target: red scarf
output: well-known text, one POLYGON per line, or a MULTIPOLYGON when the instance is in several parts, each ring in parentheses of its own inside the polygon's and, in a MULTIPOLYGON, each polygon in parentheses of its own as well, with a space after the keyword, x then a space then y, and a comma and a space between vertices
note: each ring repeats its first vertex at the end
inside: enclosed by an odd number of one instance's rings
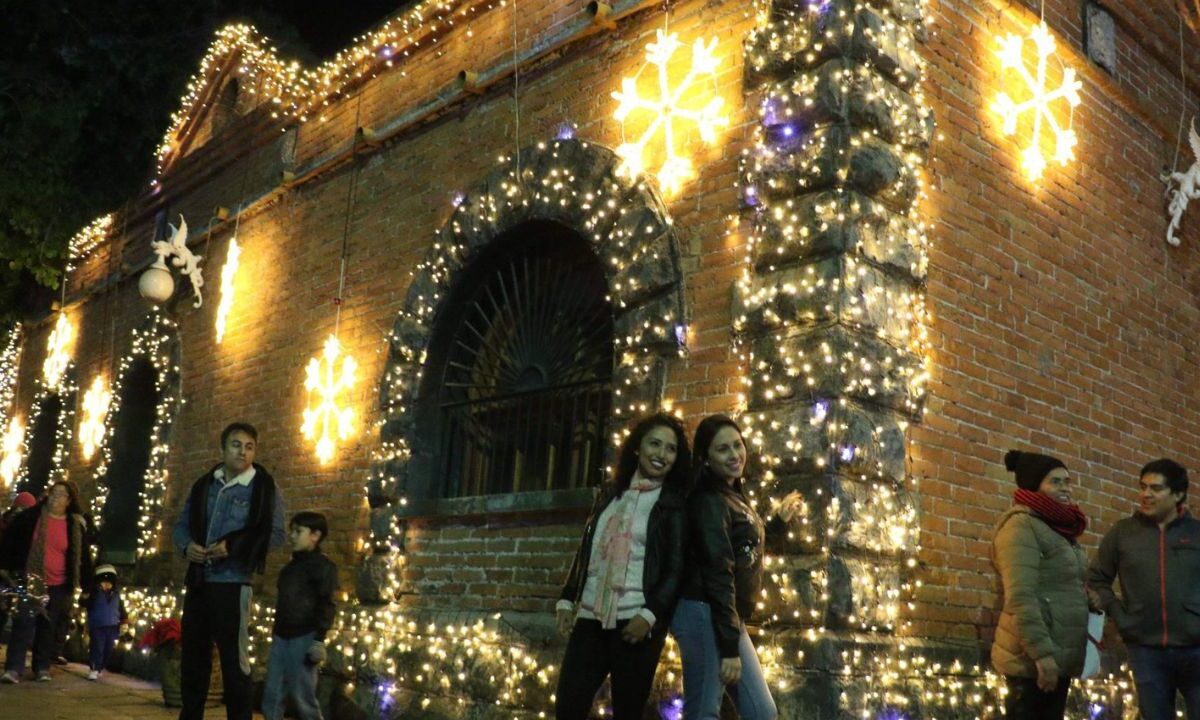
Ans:
POLYGON ((1056 532, 1073 542, 1083 533, 1087 526, 1087 518, 1077 505, 1065 505, 1042 493, 1019 488, 1014 493, 1014 502, 1031 509, 1056 532))

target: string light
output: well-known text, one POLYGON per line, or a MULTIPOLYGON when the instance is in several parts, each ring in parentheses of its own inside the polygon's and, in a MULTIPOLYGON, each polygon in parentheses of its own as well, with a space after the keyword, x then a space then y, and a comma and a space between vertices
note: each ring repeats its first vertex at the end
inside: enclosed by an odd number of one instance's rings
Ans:
POLYGON ((1057 88, 1050 89, 1047 75, 1048 61, 1055 56, 1056 42, 1044 20, 1033 27, 1028 37, 1036 51, 1036 70, 1031 73, 1024 58, 1025 37, 1010 34, 998 39, 1000 46, 996 53, 1004 70, 1015 71, 1021 79, 1028 99, 1018 102, 1005 92, 999 93, 992 107, 1003 120, 1003 131, 1006 136, 1016 134, 1020 119, 1026 114, 1031 115, 1032 127, 1029 144, 1022 153, 1022 167, 1029 180, 1036 181, 1042 177, 1047 162, 1042 150, 1042 126, 1046 125, 1053 136, 1055 150, 1053 160, 1061 165, 1065 165, 1074 158, 1074 149, 1077 139, 1068 119, 1066 128, 1061 125, 1050 108, 1056 101, 1065 101, 1070 111, 1081 103, 1079 92, 1082 88, 1073 68, 1063 66, 1061 82, 1057 88))
POLYGON ((103 376, 97 375, 89 388, 85 393, 82 404, 84 413, 79 428, 79 442, 84 460, 90 460, 96 451, 103 443, 106 428, 105 424, 112 396, 103 376))
POLYGON ((613 117, 622 125, 623 136, 631 115, 649 114, 650 119, 636 142, 624 142, 617 150, 623 161, 619 171, 633 178, 645 170, 645 153, 661 134, 664 160, 655 172, 661 190, 666 196, 676 195, 694 174, 692 162, 676 148, 680 130, 679 125, 693 125, 705 144, 715 144, 717 128, 728 126, 728 119, 722 112, 724 100, 717 95, 716 72, 720 64, 714 53, 717 41, 697 39, 692 46, 690 67, 682 80, 672 87, 669 75, 671 61, 683 44, 676 33, 667 34, 659 30, 654 41, 646 46, 647 63, 633 76, 622 79, 622 89, 611 94, 619 103, 613 117), (641 75, 652 67, 656 96, 643 98, 639 87, 641 75), (711 84, 709 92, 696 92, 702 78, 708 78, 711 84))
POLYGON ((346 441, 355 435, 354 410, 343 404, 342 396, 348 393, 354 385, 357 363, 351 355, 345 354, 336 335, 331 334, 325 341, 322 352, 310 360, 306 368, 305 388, 308 392, 308 406, 303 412, 302 433, 306 439, 315 441, 316 456, 322 464, 327 464, 333 459, 337 443, 346 441))
POLYGON ((222 267, 221 276, 220 297, 215 319, 216 335, 217 342, 221 344, 225 332, 227 319, 233 305, 235 289, 235 281, 241 250, 235 236, 230 239, 225 262, 222 267))
POLYGON ((106 240, 112 228, 115 214, 109 213, 94 220, 74 235, 68 243, 68 259, 66 269, 68 275, 102 243, 106 240))
POLYGON ((0 354, 0 426, 5 426, 10 415, 14 410, 13 406, 15 398, 22 345, 22 327, 20 323, 15 323, 6 335, 4 347, 0 354))

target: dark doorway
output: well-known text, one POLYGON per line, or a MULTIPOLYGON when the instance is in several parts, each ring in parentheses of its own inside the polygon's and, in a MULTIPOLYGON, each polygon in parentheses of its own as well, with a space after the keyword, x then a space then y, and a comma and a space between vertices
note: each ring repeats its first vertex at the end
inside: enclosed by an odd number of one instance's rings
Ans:
POLYGON ((46 396, 34 421, 30 439, 26 464, 26 479, 21 489, 29 492, 39 498, 44 491, 52 471, 57 443, 58 426, 62 415, 62 398, 57 394, 46 396))
POLYGON ((120 406, 108 441, 111 454, 103 482, 110 490, 104 507, 100 543, 101 555, 105 561, 130 565, 136 558, 139 526, 140 498, 151 456, 153 432, 159 395, 156 386, 156 370, 146 358, 135 359, 122 379, 120 390, 120 406))

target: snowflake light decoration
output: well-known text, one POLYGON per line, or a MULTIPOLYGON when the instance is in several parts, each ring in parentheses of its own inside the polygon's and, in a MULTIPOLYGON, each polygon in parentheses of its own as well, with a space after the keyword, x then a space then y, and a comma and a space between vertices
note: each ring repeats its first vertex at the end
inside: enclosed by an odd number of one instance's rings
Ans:
POLYGON ((227 319, 233 305, 235 288, 234 283, 238 267, 241 250, 235 236, 230 241, 225 262, 222 268, 220 298, 215 319, 217 343, 221 343, 225 332, 227 319))
POLYGON ((1037 54, 1036 70, 1032 74, 1022 54, 1026 38, 1011 34, 999 39, 1001 46, 997 53, 1004 70, 1016 70, 1029 93, 1029 99, 1018 102, 1002 91, 991 108, 1003 118, 1003 132, 1007 135, 1015 134, 1021 117, 1027 112, 1031 113, 1033 125, 1029 146, 1022 152, 1022 166, 1028 178, 1035 181, 1041 178, 1047 163, 1041 149, 1043 124, 1054 134, 1055 149, 1054 160, 1063 166, 1074 158, 1074 150, 1077 140, 1068 120, 1067 127, 1062 127, 1049 108, 1057 101, 1065 101, 1070 111, 1081 102, 1079 94, 1083 84, 1076 78, 1074 69, 1063 66, 1061 85, 1056 88, 1048 88, 1047 68, 1049 59, 1054 56, 1056 47, 1054 38, 1044 21, 1033 28, 1028 37, 1034 44, 1037 54))
POLYGON ((10 487, 20 468, 24 452, 24 427, 20 417, 14 416, 9 422, 0 443, 0 480, 4 489, 10 487))
POLYGON ((679 153, 678 145, 685 125, 694 125, 704 143, 715 143, 718 128, 727 126, 729 121, 722 113, 724 100, 717 96, 716 71, 720 63, 714 54, 717 42, 715 38, 706 42, 698 38, 692 46, 690 67, 682 80, 672 88, 668 71, 672 58, 683 45, 676 34, 667 34, 659 30, 655 41, 646 46, 647 61, 634 76, 623 78, 621 89, 611 94, 619 103, 613 117, 621 123, 624 136, 627 118, 636 113, 650 113, 649 123, 635 142, 624 141, 616 150, 623 162, 618 171, 632 178, 645 170, 647 149, 661 133, 665 159, 656 172, 661 191, 666 195, 675 195, 694 173, 691 161, 679 153), (644 98, 638 90, 642 73, 649 67, 655 67, 657 76, 657 98, 644 98), (712 92, 698 93, 698 87, 705 76, 712 82, 712 92))
POLYGON ((311 358, 306 368, 305 388, 308 392, 308 406, 303 412, 302 432, 305 438, 316 441, 315 449, 318 460, 326 465, 333 458, 337 440, 348 440, 354 433, 354 410, 338 405, 342 395, 350 390, 354 383, 357 365, 352 356, 344 354, 336 335, 330 335, 325 342, 321 355, 311 358))
POLYGON ((79 427, 79 440, 82 454, 85 460, 90 460, 103 441, 106 429, 106 419, 112 399, 112 394, 105 382, 103 377, 98 375, 93 381, 89 389, 85 393, 82 404, 84 415, 79 427))
POLYGON ((47 388, 56 388, 62 379, 70 360, 69 350, 74 336, 74 329, 64 312, 60 312, 54 328, 48 340, 47 347, 47 355, 43 365, 43 377, 47 388))

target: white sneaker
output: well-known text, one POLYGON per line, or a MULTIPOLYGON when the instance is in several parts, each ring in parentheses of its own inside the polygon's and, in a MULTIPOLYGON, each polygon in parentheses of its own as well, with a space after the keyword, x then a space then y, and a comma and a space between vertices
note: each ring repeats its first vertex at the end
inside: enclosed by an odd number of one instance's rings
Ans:
POLYGON ((99 670, 90 670, 86 678, 90 681, 94 681, 98 679, 100 674, 99 670))
POLYGON ((0 683, 11 684, 16 684, 20 682, 19 678, 15 672, 9 671, 0 676, 0 683))

